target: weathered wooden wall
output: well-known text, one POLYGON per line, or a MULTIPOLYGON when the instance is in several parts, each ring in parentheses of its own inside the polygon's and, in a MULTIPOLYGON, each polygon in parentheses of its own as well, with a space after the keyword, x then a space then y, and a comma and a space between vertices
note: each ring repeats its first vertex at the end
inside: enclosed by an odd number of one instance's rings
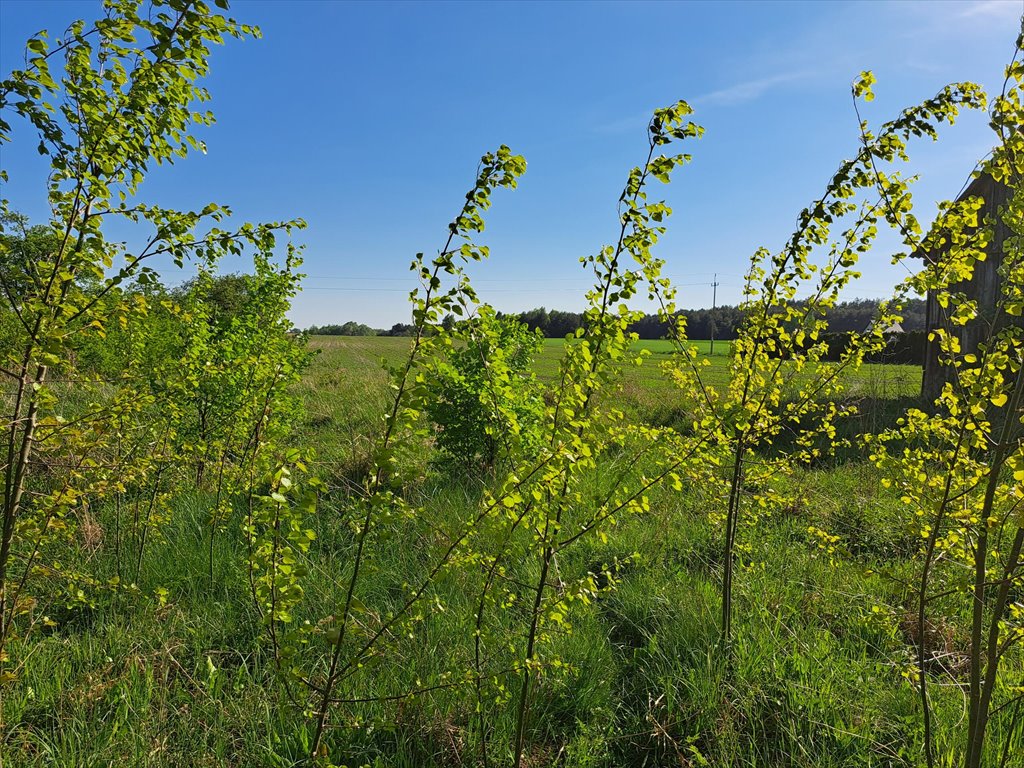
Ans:
MULTIPOLYGON (((926 327, 929 332, 935 328, 944 327, 956 334, 964 353, 976 352, 979 345, 1007 322, 1021 323, 1021 318, 1013 318, 997 311, 1000 294, 1000 281, 998 271, 1003 259, 1004 245, 1010 234, 1007 224, 997 217, 992 240, 987 248, 988 256, 986 261, 976 263, 972 279, 952 287, 978 303, 979 313, 977 318, 965 326, 952 327, 944 319, 953 308, 944 309, 939 306, 933 294, 928 295, 926 307, 926 327)), ((973 181, 959 198, 980 197, 986 202, 980 215, 986 216, 993 215, 1009 202, 1011 188, 996 182, 989 176, 981 176, 973 181)), ((939 364, 939 344, 934 341, 928 344, 922 379, 922 394, 929 400, 937 398, 950 375, 949 367, 939 364)))

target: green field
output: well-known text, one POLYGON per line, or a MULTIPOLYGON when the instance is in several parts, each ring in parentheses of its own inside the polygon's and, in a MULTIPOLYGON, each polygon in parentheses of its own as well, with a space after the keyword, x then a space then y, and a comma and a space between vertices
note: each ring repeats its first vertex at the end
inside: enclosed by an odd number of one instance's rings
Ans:
MULTIPOLYGON (((263 52, 286 83, 298 127, 275 123, 261 169, 288 168, 312 183, 260 186, 260 205, 245 204, 250 139, 268 145, 267 121, 232 110, 213 137, 212 90, 245 99, 253 66, 208 81, 214 47, 263 34, 226 15, 229 0, 106 0, 86 20, 52 26, 68 9, 2 8, 0 38, 49 26, 27 40, 21 66, 0 82, 0 143, 14 173, 11 200, 0 199, 0 768, 1024 768, 1024 26, 996 90, 960 81, 886 118, 869 105, 876 75, 865 69, 851 85, 858 130, 847 137, 847 159, 814 184, 786 238, 775 225, 794 219, 707 190, 669 252, 664 188, 684 168, 716 94, 759 97, 772 77, 722 89, 743 62, 695 66, 700 47, 659 44, 658 3, 603 10, 637 18, 613 56, 618 30, 593 24, 595 5, 567 35, 568 8, 539 7, 552 49, 545 53, 574 64, 591 53, 633 80, 643 102, 669 82, 659 71, 724 74, 654 112, 624 166, 614 88, 570 119, 540 113, 544 88, 518 106, 506 74, 530 77, 519 54, 504 55, 523 37, 507 9, 329 7, 330 22, 312 28, 307 4, 246 4, 269 32, 292 29, 263 52), (975 136, 972 179, 934 218, 912 204, 914 139, 936 139, 961 113, 986 110, 994 147, 975 136), (480 156, 474 173, 458 133, 480 137, 522 115, 511 139, 537 151, 548 196, 522 202, 490 221, 519 185, 528 161, 504 143, 480 156), (425 100, 459 120, 458 132, 403 97, 391 74, 416 88, 433 78, 446 94, 425 100), (629 329, 662 335, 673 317, 695 335, 734 335, 738 341, 633 341, 629 329), (210 175, 172 182, 178 160, 228 148, 210 175), (609 188, 603 224, 577 189, 623 173, 625 187, 609 188), (541 307, 508 317, 479 298, 492 290, 523 306, 545 298, 582 312, 541 307), (871 274, 880 250, 901 242, 909 273, 871 274), (585 253, 578 261, 594 280, 577 298, 558 254, 585 253), (379 58, 359 70, 359 89, 338 54, 361 44, 379 58), (765 243, 741 265, 722 226, 765 243), (242 192, 247 223, 205 193, 242 192), (892 301, 854 298, 891 275, 892 301), (921 360, 929 372, 923 397, 921 365, 859 364, 860 360, 921 360), (414 253, 406 295, 395 254, 414 253), (409 318, 374 331, 355 319, 409 318), (331 323, 297 330, 296 317, 331 323)), ((876 54, 924 43, 941 26, 901 9, 897 35, 878 35, 858 5, 859 33, 839 33, 876 54)), ((808 159, 780 151, 763 189, 807 190, 808 159)), ((962 28, 1004 25, 998 3, 942 10, 962 28)), ((735 162, 717 178, 756 193, 763 167, 735 162)), ((707 134, 719 159, 727 109, 711 109, 707 134)), ((763 54, 769 39, 740 30, 741 49, 763 54)), ((791 133, 757 103, 755 124, 791 133)), ((793 112, 783 89, 757 101, 793 112)))
MULTIPOLYGON (((354 337, 320 336, 311 339, 310 347, 319 352, 303 383, 303 394, 312 418, 321 452, 332 456, 362 439, 382 409, 386 378, 380 362, 397 363, 409 348, 410 339, 398 337, 354 337), (356 387, 364 394, 352 407, 340 408, 336 394, 339 387, 356 387)), ((661 365, 671 360, 673 344, 666 340, 636 341, 636 348, 649 350, 650 355, 641 367, 625 367, 617 404, 639 418, 656 423, 670 423, 678 414, 679 397, 674 384, 662 372, 661 365)), ((845 378, 847 392, 852 401, 866 400, 886 411, 889 405, 917 397, 920 391, 921 367, 909 365, 866 364, 845 378)), ((550 383, 554 380, 565 343, 563 339, 546 339, 533 367, 542 382, 550 383)), ((716 342, 715 354, 702 375, 711 386, 723 386, 728 380, 729 342, 716 342)), ((691 342, 706 353, 710 345, 708 341, 691 342)))
MULTIPOLYGON (((570 627, 550 642, 561 663, 536 685, 526 765, 591 767, 734 766, 917 766, 920 758, 920 716, 915 689, 903 674, 913 648, 903 615, 914 540, 902 524, 896 495, 879 487, 877 471, 861 459, 797 471, 790 480, 799 502, 745 528, 738 577, 734 660, 729 671, 714 661, 717 633, 720 529, 710 513, 720 502, 698 486, 652 489, 649 513, 623 520, 604 541, 585 539, 557 566, 566 581, 617 560, 617 589, 573 610, 570 627), (836 533, 841 554, 826 555, 808 530, 812 526, 836 533)), ((3 698, 5 765, 288 766, 303 763, 313 724, 278 677, 249 602, 240 538, 224 535, 216 543, 216 589, 209 590, 205 530, 209 498, 180 498, 142 568, 137 590, 154 598, 142 602, 117 599, 67 616, 34 649, 29 672, 3 698)), ((381 767, 481 766, 470 686, 449 684, 472 660, 474 570, 448 572, 434 587, 437 606, 391 639, 341 686, 326 744, 335 765, 381 767)), ((370 447, 387 406, 387 381, 379 362, 401 360, 409 339, 319 337, 310 344, 318 353, 299 387, 308 413, 297 437, 319 455, 314 468, 327 484, 314 524, 318 536, 306 562, 310 575, 299 616, 313 625, 308 653, 319 653, 324 626, 344 599, 344 579, 353 557, 351 497, 366 477, 370 447)), ((434 474, 424 462, 422 480, 408 493, 423 511, 417 519, 398 518, 378 528, 366 566, 373 576, 361 598, 367 627, 419 580, 480 494, 480 484, 434 474)), ((672 409, 673 389, 661 381, 657 363, 669 350, 663 342, 644 342, 652 360, 623 379, 622 405, 655 421, 672 409)), ((913 396, 920 369, 874 365, 858 375, 856 392, 875 415, 913 396)), ((499 705, 491 712, 488 765, 507 766, 514 723, 509 706, 499 705)), ((962 695, 949 685, 933 692, 935 717, 951 724, 961 716, 962 695)), ((493 615, 489 641, 523 632, 522 617, 515 609, 493 615)), ((562 342, 549 340, 535 366, 542 381, 555 369, 562 342)), ((537 564, 525 558, 505 574, 511 585, 535 580, 537 564)), ((592 478, 595 494, 618 469, 609 455, 592 478)), ((726 375, 724 347, 712 363, 713 376, 726 375)), ((960 617, 951 618, 951 642, 962 643, 960 617)), ((936 746, 948 753, 956 746, 940 735, 936 746)), ((110 525, 100 510, 97 525, 110 525)))

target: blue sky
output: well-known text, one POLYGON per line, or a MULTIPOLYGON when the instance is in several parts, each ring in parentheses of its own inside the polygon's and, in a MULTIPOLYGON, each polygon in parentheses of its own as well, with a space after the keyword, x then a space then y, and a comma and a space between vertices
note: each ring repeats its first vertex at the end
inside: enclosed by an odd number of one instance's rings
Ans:
MULTIPOLYGON (((200 132, 209 152, 155 171, 143 186, 143 198, 163 205, 197 209, 210 200, 230 205, 239 221, 305 217, 306 284, 291 313, 298 326, 358 320, 381 328, 408 319, 409 261, 416 252, 435 253, 473 178, 479 155, 504 142, 526 157, 530 168, 517 191, 496 193, 482 241, 491 246, 492 260, 474 272, 482 297, 506 312, 536 307, 579 309, 588 280, 576 260, 615 237, 617 197, 629 169, 646 155, 645 126, 651 109, 684 98, 692 104, 707 136, 690 147, 695 161, 658 191, 676 211, 658 250, 681 289, 681 306, 709 306, 713 272, 719 275, 718 303, 736 302, 748 256, 761 244, 776 249, 790 231, 801 208, 819 194, 835 166, 856 149, 857 127, 848 84, 864 68, 876 72, 878 97, 864 115, 877 124, 955 80, 972 80, 996 91, 1010 56, 1024 1, 877 3, 462 2, 364 3, 235 0, 231 15, 262 27, 263 39, 229 43, 214 53, 209 87, 217 124, 200 132)), ((915 194, 923 218, 937 201, 956 195, 976 162, 992 146, 984 115, 967 115, 935 145, 916 145, 912 169, 923 176, 915 194)), ((99 1, 0 0, 0 71, 20 66, 25 38, 44 27, 57 37, 71 20, 96 16, 99 1)), ((45 217, 45 167, 24 130, 0 150, 0 163, 12 177, 2 194, 37 222, 45 217)), ((901 273, 887 258, 896 242, 888 240, 866 263, 851 296, 882 297, 901 273)), ((169 284, 182 279, 168 269, 169 284)))

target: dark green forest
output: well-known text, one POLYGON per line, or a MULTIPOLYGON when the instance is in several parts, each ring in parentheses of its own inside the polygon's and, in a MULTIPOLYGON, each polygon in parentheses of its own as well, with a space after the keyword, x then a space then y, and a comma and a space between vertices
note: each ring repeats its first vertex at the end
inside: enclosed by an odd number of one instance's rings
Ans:
MULTIPOLYGON (((731 305, 723 305, 712 309, 680 310, 677 314, 685 318, 690 338, 733 340, 743 322, 743 308, 731 305)), ((831 333, 863 332, 878 318, 880 301, 865 299, 855 299, 839 302, 825 312, 827 331, 831 333)), ((540 308, 509 315, 533 330, 539 329, 546 338, 561 338, 574 333, 584 325, 584 313, 540 308)), ((414 327, 401 322, 388 329, 374 329, 364 324, 350 321, 339 325, 310 326, 305 332, 313 335, 368 336, 410 336, 414 327)), ((646 314, 643 318, 631 324, 629 330, 640 339, 649 340, 667 338, 672 323, 656 314, 646 314)), ((902 313, 901 327, 906 331, 923 331, 925 327, 925 302, 921 299, 908 299, 902 313)))

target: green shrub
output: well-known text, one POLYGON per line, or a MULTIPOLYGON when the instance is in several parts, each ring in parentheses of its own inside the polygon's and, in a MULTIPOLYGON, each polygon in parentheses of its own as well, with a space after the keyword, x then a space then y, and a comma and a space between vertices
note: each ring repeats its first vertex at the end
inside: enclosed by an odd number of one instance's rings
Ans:
POLYGON ((492 469, 499 465, 513 443, 536 443, 539 438, 537 427, 544 409, 540 388, 529 366, 543 344, 543 335, 510 317, 497 318, 488 308, 483 308, 479 316, 456 327, 452 332, 455 343, 446 360, 435 366, 427 414, 436 431, 436 441, 442 465, 492 469))

